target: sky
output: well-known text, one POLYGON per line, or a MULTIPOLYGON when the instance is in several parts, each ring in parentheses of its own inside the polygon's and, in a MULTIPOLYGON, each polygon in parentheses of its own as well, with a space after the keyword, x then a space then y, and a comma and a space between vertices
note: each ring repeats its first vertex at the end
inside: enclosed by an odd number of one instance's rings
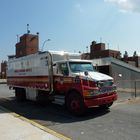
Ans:
POLYGON ((32 34, 39 32, 39 46, 40 50, 60 50, 72 52, 88 52, 92 41, 101 42, 106 43, 106 48, 118 50, 123 54, 126 50, 129 55, 133 55, 134 50, 140 55, 140 0, 0 0, 0 62, 3 60, 7 60, 7 56, 15 54, 15 45, 17 42, 17 36, 20 36, 27 32, 27 24, 29 24, 29 28, 32 34))

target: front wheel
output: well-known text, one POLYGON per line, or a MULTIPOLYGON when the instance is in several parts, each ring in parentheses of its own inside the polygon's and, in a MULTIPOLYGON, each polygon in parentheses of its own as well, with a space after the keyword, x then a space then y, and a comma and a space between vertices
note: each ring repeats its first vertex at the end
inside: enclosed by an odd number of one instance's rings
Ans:
POLYGON ((72 114, 77 115, 79 116, 84 114, 86 109, 82 96, 77 93, 74 92, 73 94, 73 92, 69 94, 66 100, 66 104, 68 109, 72 114))

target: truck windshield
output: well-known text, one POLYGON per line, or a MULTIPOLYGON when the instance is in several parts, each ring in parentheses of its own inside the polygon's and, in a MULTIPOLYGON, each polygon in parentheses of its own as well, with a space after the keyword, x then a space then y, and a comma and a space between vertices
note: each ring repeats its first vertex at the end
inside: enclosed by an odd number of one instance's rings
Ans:
POLYGON ((95 71, 94 67, 93 67, 92 63, 88 62, 69 62, 70 70, 74 73, 80 72, 91 71, 95 71))

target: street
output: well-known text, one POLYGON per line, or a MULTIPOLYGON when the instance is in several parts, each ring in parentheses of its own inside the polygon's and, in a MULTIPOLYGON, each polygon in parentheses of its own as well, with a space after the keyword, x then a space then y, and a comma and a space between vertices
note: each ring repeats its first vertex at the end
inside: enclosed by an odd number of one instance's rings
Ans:
POLYGON ((23 116, 40 124, 56 131, 75 140, 139 140, 140 138, 140 97, 135 100, 127 100, 119 102, 115 102, 111 108, 109 109, 111 110, 104 111, 98 108, 93 108, 89 109, 85 115, 81 117, 76 117, 68 113, 68 112, 65 107, 54 104, 46 105, 41 105, 35 102, 30 101, 22 102, 18 102, 15 100, 13 91, 8 89, 8 88, 5 84, 1 84, 0 87, 0 105, 3 106, 11 111, 15 112, 23 116))

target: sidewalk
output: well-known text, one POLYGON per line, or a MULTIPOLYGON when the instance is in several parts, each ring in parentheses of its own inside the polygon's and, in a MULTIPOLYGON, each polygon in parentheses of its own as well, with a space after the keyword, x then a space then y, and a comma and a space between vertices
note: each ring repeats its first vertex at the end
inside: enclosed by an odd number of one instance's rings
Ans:
POLYGON ((11 112, 1 106, 0 107, 0 139, 7 140, 70 140, 70 139, 52 130, 42 126, 36 123, 21 116, 15 113, 11 113, 11 112))

